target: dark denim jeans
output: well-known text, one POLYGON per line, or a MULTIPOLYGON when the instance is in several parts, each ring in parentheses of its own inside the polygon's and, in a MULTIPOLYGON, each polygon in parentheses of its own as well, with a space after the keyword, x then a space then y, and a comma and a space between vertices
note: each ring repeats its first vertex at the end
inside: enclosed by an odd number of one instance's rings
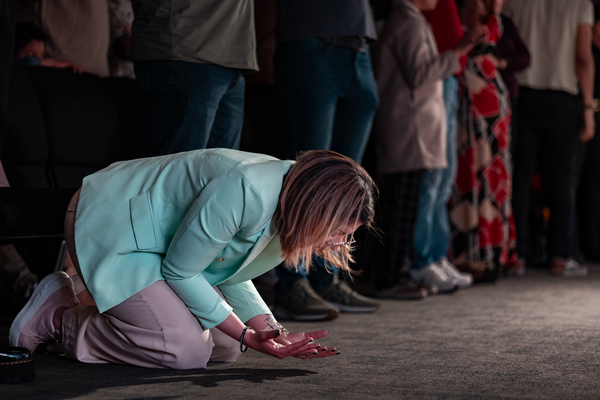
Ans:
MULTIPOLYGON (((347 156, 360 163, 366 147, 378 101, 376 84, 372 69, 369 51, 362 52, 328 43, 316 38, 306 38, 287 42, 277 47, 275 62, 275 83, 279 104, 279 115, 289 157, 294 157, 296 152, 319 149, 332 150, 347 156)), ((323 260, 315 259, 312 262, 318 266, 307 276, 318 293, 331 284, 333 277, 324 269, 323 260)), ((281 266, 276 269, 279 280, 275 291, 280 294, 288 292, 295 281, 306 276, 305 271, 301 274, 292 272, 281 266)))
POLYGON ((366 147, 378 101, 376 84, 374 79, 369 52, 362 52, 326 43, 314 37, 287 42, 278 46, 275 61, 275 83, 280 109, 280 119, 289 152, 294 152, 318 149, 333 150, 349 157, 360 163, 366 147))
POLYGON ((517 251, 520 257, 526 257, 531 184, 532 176, 536 169, 538 156, 543 154, 546 161, 542 174, 542 184, 549 194, 551 211, 549 241, 550 257, 556 256, 566 258, 572 255, 573 224, 575 204, 575 187, 577 180, 577 163, 576 159, 580 146, 579 134, 581 123, 577 97, 566 92, 550 90, 538 90, 522 87, 520 93, 518 105, 518 136, 514 166, 512 203, 517 234, 517 251))
POLYGON ((161 155, 206 148, 239 148, 241 130, 243 124, 244 92, 245 82, 238 69, 228 68, 212 64, 206 64, 169 60, 134 62, 136 77, 142 86, 147 106, 150 143, 150 155, 161 155))

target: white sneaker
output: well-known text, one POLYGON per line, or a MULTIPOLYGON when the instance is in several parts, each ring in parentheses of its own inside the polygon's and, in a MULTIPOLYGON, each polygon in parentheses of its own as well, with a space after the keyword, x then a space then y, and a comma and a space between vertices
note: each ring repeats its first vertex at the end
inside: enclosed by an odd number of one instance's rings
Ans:
POLYGON ((460 272, 445 256, 436 264, 451 278, 456 279, 457 283, 459 289, 464 289, 470 287, 473 283, 473 277, 470 273, 466 273, 460 272))
POLYGON ((551 274, 556 276, 571 277, 580 277, 587 276, 588 272, 588 267, 579 263, 571 258, 567 259, 563 259, 558 257, 554 257, 551 262, 551 274))
POLYGON ((456 279, 447 275, 437 264, 433 263, 428 265, 421 269, 412 269, 410 271, 412 279, 419 281, 424 285, 436 285, 440 293, 446 293, 453 292, 458 289, 458 283, 456 279))

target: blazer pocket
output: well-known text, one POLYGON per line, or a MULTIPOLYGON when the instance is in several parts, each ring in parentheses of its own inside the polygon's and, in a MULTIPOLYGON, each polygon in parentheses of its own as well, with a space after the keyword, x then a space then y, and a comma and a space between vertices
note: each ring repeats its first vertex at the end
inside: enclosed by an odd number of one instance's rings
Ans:
POLYGON ((154 230, 152 210, 150 206, 150 200, 149 193, 144 193, 130 199, 131 220, 137 248, 140 250, 148 250, 156 247, 157 243, 154 230))

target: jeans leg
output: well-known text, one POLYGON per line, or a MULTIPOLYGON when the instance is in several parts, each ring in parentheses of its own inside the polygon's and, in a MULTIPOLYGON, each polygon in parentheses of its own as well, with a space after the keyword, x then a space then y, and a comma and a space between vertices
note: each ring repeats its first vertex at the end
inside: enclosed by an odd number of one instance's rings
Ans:
POLYGON ((340 49, 350 53, 353 59, 354 77, 347 93, 338 100, 335 119, 331 149, 349 157, 360 164, 370 135, 373 119, 378 103, 377 89, 371 65, 370 57, 368 52, 356 52, 352 50, 340 49))
POLYGON ((436 207, 438 203, 440 185, 442 181, 443 173, 443 169, 435 169, 425 173, 422 180, 420 193, 418 210, 414 234, 412 268, 420 269, 438 260, 433 259, 431 251, 433 228, 433 219, 436 207))
POLYGON ((134 62, 135 72, 143 90, 148 112, 148 129, 150 140, 150 155, 161 155, 206 148, 220 102, 236 76, 238 70, 223 67, 216 65, 167 60, 134 62))
MULTIPOLYGON (((350 86, 354 75, 352 50, 331 45, 315 38, 289 41, 277 47, 275 63, 275 84, 280 110, 279 116, 282 130, 287 140, 287 156, 291 157, 297 152, 318 149, 332 149, 332 139, 339 98, 344 94, 342 88, 350 86)), ((278 267, 277 274, 280 280, 276 287, 276 293, 281 294, 290 290, 294 282, 305 277, 298 273, 282 270, 283 267, 278 267)), ((323 265, 323 260, 313 260, 316 266, 308 276, 316 276, 311 281, 318 282, 326 282, 329 275, 323 265), (322 279, 316 279, 317 274, 322 275, 322 279)), ((366 142, 368 130, 356 128, 361 144, 357 147, 364 147, 361 142, 366 142)), ((364 149, 359 151, 361 157, 364 149)))
POLYGON ((331 285, 333 281, 333 276, 339 272, 337 268, 321 257, 314 255, 312 260, 313 266, 307 276, 313 288, 317 293, 321 293, 331 285))
POLYGON ((275 268, 275 269, 278 280, 274 288, 276 295, 282 296, 291 291, 292 287, 295 282, 308 276, 305 266, 301 264, 298 267, 298 271, 292 270, 288 268, 282 263, 275 268))
POLYGON ((342 93, 338 86, 338 82, 348 75, 348 66, 341 65, 335 46, 325 43, 319 39, 313 38, 289 41, 277 47, 275 62, 275 84, 280 110, 280 120, 282 131, 287 141, 286 146, 289 157, 293 157, 293 152, 321 149, 330 149, 338 99, 342 93))
POLYGON ((224 148, 239 149, 242 128, 244 116, 245 81, 239 70, 220 101, 207 146, 207 148, 224 148))
POLYGON ((433 212, 431 242, 431 253, 433 262, 438 261, 447 255, 450 240, 450 230, 447 203, 450 197, 454 183, 456 179, 457 167, 457 154, 456 143, 458 99, 458 81, 456 77, 452 76, 444 79, 444 98, 447 114, 447 168, 443 169, 438 196, 438 200, 433 212))

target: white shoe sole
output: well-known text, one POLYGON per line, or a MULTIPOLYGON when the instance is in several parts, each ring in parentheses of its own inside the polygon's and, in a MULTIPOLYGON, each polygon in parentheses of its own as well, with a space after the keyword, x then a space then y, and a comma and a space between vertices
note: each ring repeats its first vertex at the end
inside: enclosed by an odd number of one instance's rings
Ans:
POLYGON ((9 331, 9 341, 11 346, 18 346, 18 342, 20 335, 22 329, 53 293, 63 287, 68 286, 73 287, 72 281, 65 272, 59 271, 61 272, 55 272, 47 276, 40 282, 29 300, 14 320, 9 331))
POLYGON ((562 275, 564 277, 569 277, 567 278, 574 277, 584 277, 588 275, 588 269, 589 268, 586 267, 575 270, 565 270, 562 275))

